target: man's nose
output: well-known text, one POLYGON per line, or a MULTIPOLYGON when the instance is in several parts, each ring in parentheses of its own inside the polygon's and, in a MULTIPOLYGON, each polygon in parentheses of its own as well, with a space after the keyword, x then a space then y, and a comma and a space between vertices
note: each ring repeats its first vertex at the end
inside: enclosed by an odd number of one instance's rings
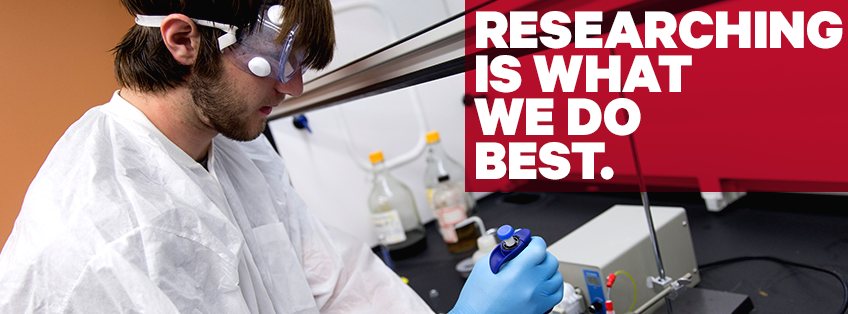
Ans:
POLYGON ((301 95, 303 91, 303 81, 302 74, 299 70, 287 83, 283 83, 278 81, 276 82, 275 89, 280 93, 296 97, 301 95))

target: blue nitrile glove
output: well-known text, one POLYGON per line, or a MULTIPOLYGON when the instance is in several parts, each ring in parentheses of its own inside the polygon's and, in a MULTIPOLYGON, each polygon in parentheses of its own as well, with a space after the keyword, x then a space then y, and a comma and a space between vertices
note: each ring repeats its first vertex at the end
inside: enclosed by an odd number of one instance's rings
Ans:
POLYGON ((558 261, 552 254, 546 251, 546 243, 541 237, 534 236, 526 248, 500 270, 497 274, 493 274, 489 266, 489 255, 481 259, 476 263, 463 288, 456 304, 449 314, 541 314, 551 309, 563 299, 563 278, 558 269, 558 261))

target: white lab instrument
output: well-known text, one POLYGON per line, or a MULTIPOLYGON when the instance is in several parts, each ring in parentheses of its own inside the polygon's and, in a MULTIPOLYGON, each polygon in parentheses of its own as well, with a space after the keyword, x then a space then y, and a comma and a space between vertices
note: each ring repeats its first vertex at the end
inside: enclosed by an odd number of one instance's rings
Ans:
MULTIPOLYGON (((655 291, 647 287, 648 278, 659 276, 643 207, 638 205, 615 205, 547 248, 559 261, 559 268, 565 282, 571 284, 581 292, 586 306, 590 307, 597 302, 603 307, 604 302, 608 299, 606 282, 608 274, 621 270, 628 272, 636 281, 638 294, 635 303, 637 307, 643 304, 656 295, 655 291)), ((667 276, 675 279, 692 272, 690 288, 700 282, 693 246, 685 210, 679 207, 650 206, 667 276)), ((618 312, 624 313, 633 303, 634 292, 631 284, 621 280, 613 287, 612 300, 618 312)), ((652 313, 660 306, 655 305, 645 313, 652 313)))

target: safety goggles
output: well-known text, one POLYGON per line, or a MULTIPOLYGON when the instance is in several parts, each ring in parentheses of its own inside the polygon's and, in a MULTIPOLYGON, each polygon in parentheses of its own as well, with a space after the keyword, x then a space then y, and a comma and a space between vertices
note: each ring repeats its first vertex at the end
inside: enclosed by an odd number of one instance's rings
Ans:
MULTIPOLYGON (((281 82, 288 83, 299 71, 303 73, 307 70, 302 64, 305 52, 301 49, 293 49, 294 39, 299 24, 295 25, 287 35, 283 43, 277 44, 275 40, 281 31, 283 6, 275 5, 270 7, 260 16, 256 27, 251 32, 244 32, 236 38, 237 27, 226 24, 203 20, 191 19, 198 25, 220 29, 227 32, 218 38, 219 49, 241 70, 259 77, 272 77, 281 82)), ((166 16, 155 16, 137 15, 135 20, 138 25, 149 27, 160 27, 166 16)))

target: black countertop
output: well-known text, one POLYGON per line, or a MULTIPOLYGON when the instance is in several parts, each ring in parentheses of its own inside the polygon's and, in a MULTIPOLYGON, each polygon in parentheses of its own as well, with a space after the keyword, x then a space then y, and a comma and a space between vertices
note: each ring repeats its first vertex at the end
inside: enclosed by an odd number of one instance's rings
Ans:
MULTIPOLYGON (((777 193, 750 193, 719 213, 708 212, 699 193, 649 193, 651 205, 684 207, 687 213, 698 265, 729 258, 750 255, 766 255, 833 270, 844 275, 848 274, 848 197, 841 196, 777 193)), ((844 296, 840 283, 829 275, 766 261, 747 261, 702 270, 700 287, 749 295, 754 304, 754 313, 836 313, 844 296)), ((505 223, 518 228, 527 228, 551 244, 616 204, 642 205, 639 193, 516 193, 512 194, 493 194, 478 201, 478 212, 488 228, 497 228, 505 223)), ((396 273, 409 279, 409 285, 438 312, 447 312, 456 301, 465 279, 454 268, 460 260, 471 256, 472 252, 450 255, 433 223, 426 225, 428 248, 419 255, 403 260, 394 261, 396 273), (440 295, 434 300, 429 297, 430 289, 436 289, 440 295)))

